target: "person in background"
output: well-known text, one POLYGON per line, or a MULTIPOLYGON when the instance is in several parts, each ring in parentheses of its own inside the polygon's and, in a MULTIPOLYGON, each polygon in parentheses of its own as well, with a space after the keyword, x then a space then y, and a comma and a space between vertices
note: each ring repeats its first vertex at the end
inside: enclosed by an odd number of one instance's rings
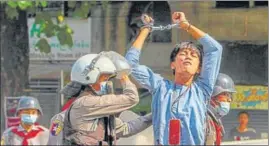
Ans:
POLYGON ((21 119, 20 125, 11 127, 4 131, 1 141, 1 145, 25 145, 23 146, 32 145, 46 145, 48 141, 49 134, 49 130, 46 128, 40 125, 35 124, 38 118, 42 115, 43 115, 42 110, 37 99, 32 97, 24 96, 20 99, 16 112, 16 116, 19 116, 21 119))
POLYGON ((256 133, 255 129, 248 127, 249 119, 250 116, 248 112, 245 111, 241 111, 238 115, 239 126, 232 129, 231 130, 229 136, 229 140, 234 141, 241 141, 245 140, 256 139, 258 138, 256 133))
POLYGON ((233 81, 229 76, 225 74, 219 73, 218 77, 213 90, 213 94, 212 94, 210 103, 208 107, 207 116, 206 140, 206 145, 220 145, 225 132, 224 129, 221 119, 221 118, 229 113, 230 107, 230 103, 232 100, 232 93, 236 92, 233 81))

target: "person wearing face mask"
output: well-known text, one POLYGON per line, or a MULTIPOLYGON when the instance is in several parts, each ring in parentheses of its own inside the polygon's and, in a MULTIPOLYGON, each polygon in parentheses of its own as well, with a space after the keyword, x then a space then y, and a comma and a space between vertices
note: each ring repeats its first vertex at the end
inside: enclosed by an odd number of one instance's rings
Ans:
MULTIPOLYGON (((102 52, 98 54, 87 54, 78 59, 73 65, 71 72, 71 81, 61 92, 66 97, 77 97, 66 111, 65 111, 63 123, 63 145, 111 145, 116 143, 117 136, 127 136, 131 125, 130 126, 114 116, 115 115, 131 108, 139 102, 139 98, 137 88, 130 80, 128 76, 130 71, 130 68, 124 57, 112 51, 110 52, 102 52), (112 83, 110 80, 113 78, 119 79, 123 88, 123 93, 118 95, 113 94, 112 83)), ((56 129, 54 133, 58 133, 56 129)))
POLYGON ((213 91, 211 98, 210 103, 208 106, 206 130, 206 145, 220 145, 225 132, 221 120, 221 118, 229 113, 230 107, 230 103, 232 100, 232 94, 236 92, 233 81, 228 75, 221 73, 219 73, 213 91))
POLYGON ((42 110, 37 99, 32 97, 24 96, 20 99, 16 112, 16 116, 17 114, 21 119, 20 125, 11 127, 4 131, 1 142, 1 145, 46 145, 48 141, 49 132, 48 129, 40 125, 35 124, 38 119, 39 116, 43 115, 42 110))

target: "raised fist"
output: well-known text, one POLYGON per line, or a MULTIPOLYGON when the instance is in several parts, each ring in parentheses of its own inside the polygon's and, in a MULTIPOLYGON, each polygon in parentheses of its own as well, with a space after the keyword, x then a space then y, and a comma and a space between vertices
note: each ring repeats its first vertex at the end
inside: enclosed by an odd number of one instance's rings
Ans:
POLYGON ((189 26, 189 24, 186 18, 184 13, 182 12, 174 12, 172 15, 172 19, 173 23, 179 23, 179 25, 181 28, 185 28, 189 26))
POLYGON ((152 17, 151 17, 146 14, 142 14, 141 19, 144 25, 153 25, 154 21, 152 17))

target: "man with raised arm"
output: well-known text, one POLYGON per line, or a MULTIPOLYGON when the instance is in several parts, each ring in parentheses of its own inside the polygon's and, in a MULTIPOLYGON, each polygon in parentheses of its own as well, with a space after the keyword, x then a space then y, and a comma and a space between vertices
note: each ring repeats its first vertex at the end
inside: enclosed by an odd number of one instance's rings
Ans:
POLYGON ((184 30, 199 42, 203 46, 203 50, 191 42, 183 42, 176 45, 170 56, 171 68, 175 76, 174 81, 167 80, 155 73, 148 67, 139 63, 139 59, 142 47, 144 42, 151 30, 151 23, 154 21, 147 15, 144 22, 148 23, 141 29, 140 33, 127 53, 125 57, 131 66, 132 68, 132 75, 137 82, 143 87, 148 89, 153 96, 152 103, 152 118, 154 133, 154 143, 158 145, 178 144, 183 145, 205 145, 205 137, 206 119, 207 105, 210 99, 217 76, 219 72, 222 50, 222 46, 210 36, 187 21, 183 12, 175 12, 172 16, 173 22, 178 23, 180 28, 184 30))

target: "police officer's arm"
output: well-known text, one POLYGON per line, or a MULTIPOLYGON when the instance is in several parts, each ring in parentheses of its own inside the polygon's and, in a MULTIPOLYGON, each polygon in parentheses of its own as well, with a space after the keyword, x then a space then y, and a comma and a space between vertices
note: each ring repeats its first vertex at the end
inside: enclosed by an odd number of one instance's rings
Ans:
POLYGON ((116 136, 117 138, 124 137, 129 137, 141 132, 146 129, 152 125, 152 115, 151 113, 144 116, 142 116, 136 119, 132 120, 128 122, 123 122, 121 119, 117 118, 116 119, 116 136))
POLYGON ((97 96, 87 95, 77 100, 78 101, 74 103, 74 108, 78 107, 82 108, 87 111, 87 116, 91 116, 96 117, 104 115, 109 115, 119 113, 121 112, 129 109, 136 105, 139 101, 139 97, 138 92, 136 87, 130 80, 128 76, 125 76, 120 80, 123 87, 123 94, 116 95, 114 94, 110 94, 101 96, 97 96))
POLYGON ((47 145, 62 145, 63 135, 62 137, 63 133, 63 130, 62 132, 63 127, 63 123, 64 119, 63 118, 64 114, 60 113, 56 115, 52 118, 51 117, 50 128, 48 143, 47 145), (55 124, 57 124, 60 126, 55 127, 54 123, 55 124), (58 128, 56 129, 53 128, 58 128))
POLYGON ((204 54, 203 58, 201 71, 199 76, 197 82, 200 87, 204 92, 207 96, 206 97, 210 98, 217 77, 219 73, 220 63, 221 63, 222 47, 217 41, 207 34, 201 30, 191 24, 186 20, 185 15, 184 13, 180 12, 175 12, 173 15, 173 21, 181 20, 180 21, 180 26, 182 29, 187 31, 193 38, 198 40, 202 45, 204 54))

